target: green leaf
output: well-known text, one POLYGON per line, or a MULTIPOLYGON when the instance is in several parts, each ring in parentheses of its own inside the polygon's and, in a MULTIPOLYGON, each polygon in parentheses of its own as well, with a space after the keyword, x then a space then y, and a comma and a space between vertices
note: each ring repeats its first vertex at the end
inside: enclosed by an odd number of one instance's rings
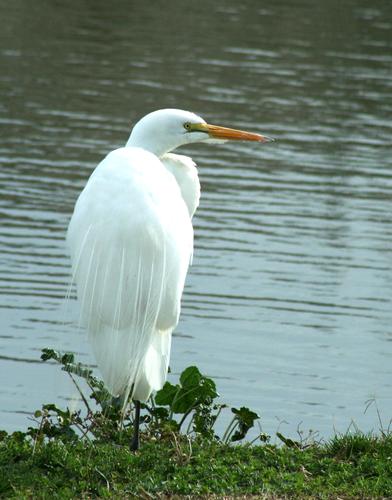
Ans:
POLYGON ((26 433, 20 431, 16 431, 11 434, 11 435, 13 439, 14 440, 19 443, 23 443, 25 441, 26 437, 26 433))
POLYGON ((258 436, 258 437, 261 442, 265 443, 269 442, 269 441, 271 437, 271 436, 263 432, 258 436))
POLYGON ((85 367, 80 363, 76 364, 70 363, 63 363, 64 365, 61 369, 65 371, 76 375, 87 380, 89 380, 91 376, 92 372, 93 371, 85 367))
POLYGON ((182 387, 187 388, 192 388, 199 385, 202 376, 199 370, 196 366, 192 366, 188 367, 181 373, 180 378, 180 382, 182 387))
POLYGON ((238 428, 231 437, 231 441, 238 441, 243 439, 246 435, 250 428, 254 426, 254 421, 260 418, 257 414, 246 407, 241 407, 240 409, 232 408, 232 411, 235 415, 237 422, 238 428))
POLYGON ((43 409, 48 411, 52 411, 56 413, 62 412, 61 411, 55 404, 51 403, 43 405, 43 409))
POLYGON ((214 381, 210 378, 203 376, 201 382, 201 393, 204 401, 208 398, 214 399, 219 396, 219 395, 216 389, 216 385, 214 381))
POLYGON ((185 389, 181 387, 171 405, 171 409, 174 413, 179 414, 183 414, 189 411, 196 405, 198 394, 198 387, 193 387, 185 389))
POLYGON ((240 409, 232 408, 232 411, 236 416, 239 421, 245 425, 252 426, 254 425, 254 421, 260 418, 257 414, 246 407, 241 407, 240 409))
POLYGON ((51 359, 58 360, 60 356, 58 352, 52 349, 50 349, 46 348, 42 350, 41 359, 41 360, 46 361, 51 359))
POLYGON ((301 443, 298 442, 289 438, 287 438, 284 436, 279 432, 276 433, 277 436, 287 447, 292 448, 301 448, 301 443))
POLYGON ((155 396, 155 400, 156 404, 161 405, 166 405, 171 406, 176 395, 180 388, 177 385, 175 386, 169 382, 166 382, 161 390, 158 391, 155 396))
POLYGON ((169 415, 169 411, 165 408, 161 407, 155 407, 154 409, 150 410, 151 415, 156 418, 163 420, 164 420, 168 419, 169 415))
POLYGON ((68 364, 73 363, 74 361, 74 354, 70 353, 65 353, 61 358, 61 363, 65 365, 68 364))
POLYGON ((180 376, 181 388, 172 404, 172 411, 175 413, 187 413, 200 405, 204 404, 210 406, 214 398, 218 396, 215 384, 212 379, 206 377, 201 374, 197 367, 192 366, 185 369, 180 376))

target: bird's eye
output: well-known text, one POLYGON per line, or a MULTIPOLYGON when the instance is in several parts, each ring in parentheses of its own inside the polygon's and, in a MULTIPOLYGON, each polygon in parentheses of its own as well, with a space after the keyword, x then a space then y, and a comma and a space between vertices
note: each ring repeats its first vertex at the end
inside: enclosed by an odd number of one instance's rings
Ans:
POLYGON ((187 122, 185 124, 184 122, 184 127, 187 131, 191 131, 191 123, 187 122))

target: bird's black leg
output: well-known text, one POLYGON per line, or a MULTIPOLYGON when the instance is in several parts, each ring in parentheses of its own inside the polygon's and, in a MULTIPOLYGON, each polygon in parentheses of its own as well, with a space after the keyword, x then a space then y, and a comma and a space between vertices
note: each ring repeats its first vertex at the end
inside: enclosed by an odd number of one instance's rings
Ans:
POLYGON ((135 401, 135 407, 134 428, 134 434, 131 443, 131 451, 135 451, 139 449, 139 437, 140 411, 140 401, 135 401))

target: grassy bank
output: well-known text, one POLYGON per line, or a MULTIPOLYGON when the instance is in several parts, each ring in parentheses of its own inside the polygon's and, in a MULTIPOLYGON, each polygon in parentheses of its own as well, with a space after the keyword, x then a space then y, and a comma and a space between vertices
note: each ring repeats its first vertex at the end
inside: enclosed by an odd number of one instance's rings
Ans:
POLYGON ((323 445, 313 445, 303 449, 293 445, 279 447, 268 444, 254 446, 244 445, 225 445, 219 442, 200 439, 191 440, 173 433, 165 439, 157 441, 146 438, 140 451, 132 453, 126 446, 81 441, 65 444, 58 440, 34 446, 26 436, 19 434, 4 437, 0 445, 0 498, 118 498, 135 495, 140 497, 151 498, 168 495, 208 495, 229 496, 240 495, 264 495, 268 498, 280 497, 301 498, 392 498, 392 437, 379 438, 361 435, 337 437, 323 445))
POLYGON ((188 367, 181 375, 177 384, 166 383, 163 389, 143 407, 142 442, 140 451, 130 452, 129 445, 133 431, 133 414, 131 408, 123 415, 121 405, 113 402, 101 382, 93 377, 90 371, 75 362, 71 354, 62 355, 52 350, 44 350, 42 360, 59 363, 72 379, 79 391, 84 407, 77 411, 59 408, 52 404, 43 405, 42 409, 35 412, 36 425, 26 431, 10 434, 0 431, 0 498, 157 498, 171 496, 256 496, 263 498, 392 498, 392 433, 383 429, 378 436, 357 433, 338 436, 327 442, 294 441, 276 433, 282 445, 271 444, 270 436, 260 433, 256 444, 244 443, 244 438, 260 417, 246 407, 230 408, 220 402, 214 381, 200 373, 196 367, 188 367), (232 419, 221 437, 216 434, 215 424, 222 411, 231 411, 232 419), (80 389, 78 377, 82 377, 92 392, 88 398, 80 389))

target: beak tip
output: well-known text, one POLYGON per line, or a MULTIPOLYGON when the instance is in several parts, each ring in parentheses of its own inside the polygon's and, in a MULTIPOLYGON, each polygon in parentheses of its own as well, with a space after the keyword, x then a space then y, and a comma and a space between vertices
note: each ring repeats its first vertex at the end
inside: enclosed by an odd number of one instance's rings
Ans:
POLYGON ((266 136, 261 136, 259 140, 259 142, 265 143, 276 142, 276 139, 272 137, 266 136))

